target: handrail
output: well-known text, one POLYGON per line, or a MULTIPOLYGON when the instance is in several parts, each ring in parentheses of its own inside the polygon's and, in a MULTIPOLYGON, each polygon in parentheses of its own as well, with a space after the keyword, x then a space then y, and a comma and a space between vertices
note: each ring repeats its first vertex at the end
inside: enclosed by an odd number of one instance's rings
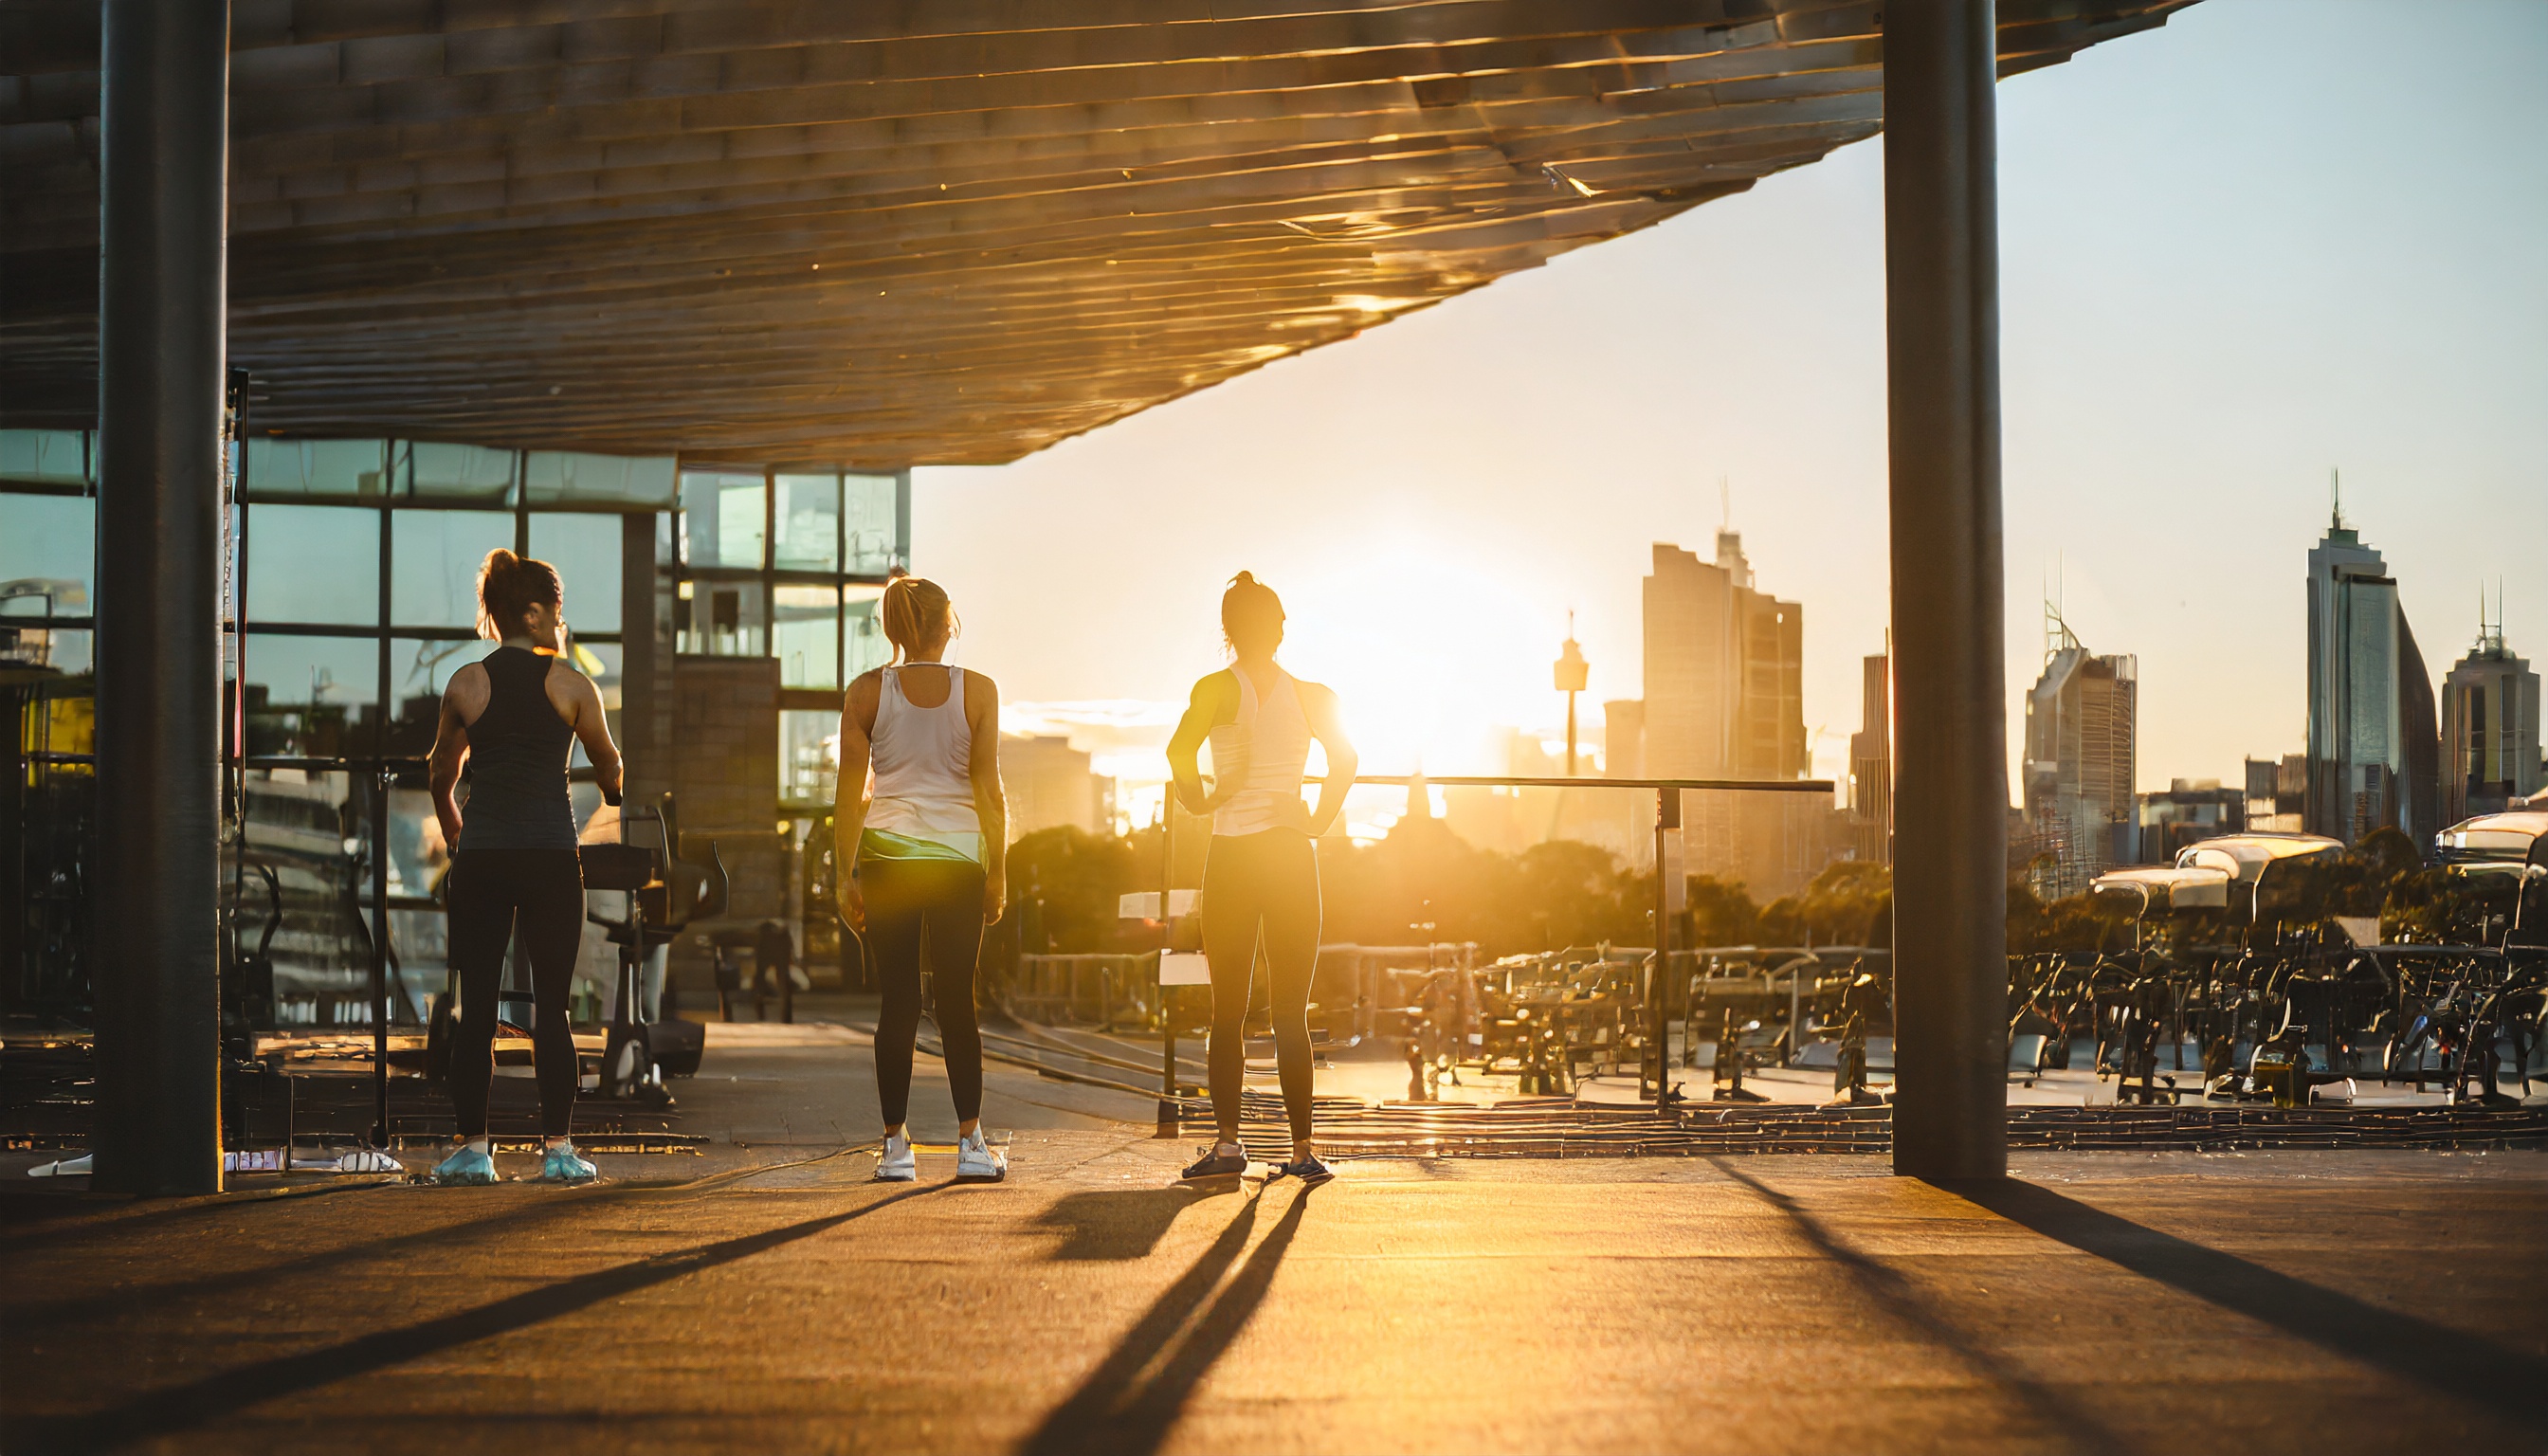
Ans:
MULTIPOLYGON (((1835 780, 1810 779, 1633 778, 1577 776, 1502 775, 1357 774, 1352 781, 1356 785, 1395 786, 1510 786, 1596 787, 1705 791, 1835 792, 1835 780)), ((1311 775, 1304 782, 1326 783, 1324 776, 1311 775)))

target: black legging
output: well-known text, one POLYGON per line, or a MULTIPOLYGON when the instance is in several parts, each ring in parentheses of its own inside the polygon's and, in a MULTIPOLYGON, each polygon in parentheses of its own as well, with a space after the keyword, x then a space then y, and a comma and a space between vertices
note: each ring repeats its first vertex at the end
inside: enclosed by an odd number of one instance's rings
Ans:
POLYGON ((922 1008, 921 976, 924 948, 933 980, 935 1015, 956 1111, 960 1122, 978 1118, 982 1093, 982 1054, 975 1005, 975 972, 983 932, 984 867, 967 862, 861 859, 857 872, 866 908, 865 943, 883 993, 874 1052, 880 1107, 885 1126, 901 1126, 907 1119, 915 1041, 922 1008))
POLYGON ((448 957, 460 983, 460 1019, 451 1052, 449 1087, 463 1138, 484 1137, 493 1069, 493 1050, 503 967, 517 922, 531 967, 534 1008, 532 1037, 543 1132, 550 1137, 567 1136, 578 1082, 578 1059, 569 1023, 568 999, 581 943, 585 906, 578 851, 567 849, 473 849, 456 854, 447 878, 448 957))
POLYGON ((1269 972, 1272 1019, 1279 1078, 1294 1139, 1306 1142, 1311 1138, 1313 1073, 1307 1010, 1317 960, 1321 912, 1318 869, 1313 842, 1300 830, 1279 828, 1241 836, 1215 836, 1210 842, 1203 883, 1203 931, 1213 989, 1213 1017, 1208 1053, 1209 1080, 1220 1134, 1224 1141, 1237 1141, 1244 1069, 1244 1028, 1254 964, 1260 944, 1269 972))

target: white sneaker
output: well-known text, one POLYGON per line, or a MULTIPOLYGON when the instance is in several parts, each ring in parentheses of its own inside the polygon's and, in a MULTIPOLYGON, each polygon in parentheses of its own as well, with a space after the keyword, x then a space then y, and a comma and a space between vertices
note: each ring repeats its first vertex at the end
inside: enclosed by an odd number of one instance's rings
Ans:
POLYGON ((907 1133, 898 1133, 886 1138, 879 1161, 873 1173, 874 1182, 908 1182, 916 1179, 916 1157, 907 1133))
POLYGON ((1005 1152, 988 1145, 985 1136, 978 1127, 972 1136, 958 1139, 956 1181, 998 1182, 1005 1177, 1005 1152))

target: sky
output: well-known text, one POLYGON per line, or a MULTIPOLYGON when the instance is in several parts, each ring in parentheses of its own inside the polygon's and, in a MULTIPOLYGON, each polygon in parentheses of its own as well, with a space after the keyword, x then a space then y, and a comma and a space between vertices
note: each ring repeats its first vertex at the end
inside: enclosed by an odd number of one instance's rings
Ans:
MULTIPOLYGON (((2304 555, 2327 524, 2330 469, 2341 470, 2344 514, 2386 558, 2437 678, 2477 634, 2480 585, 2501 581, 2512 648, 2548 655, 2548 5, 2530 0, 2206 0, 2164 26, 2003 84, 1999 99, 2007 664, 2013 745, 2044 646, 2040 600, 2057 574, 2066 620, 2091 650, 2138 657, 2141 789, 2180 777, 2236 779, 2241 758, 2297 751, 2305 725, 2304 555)), ((1587 704, 1640 694, 1640 585, 1657 541, 1707 552, 1727 501, 1763 589, 1804 604, 1806 724, 1819 775, 1841 777, 1860 713, 1860 657, 1881 649, 1887 609, 1880 138, 1322 349, 1291 358, 1003 467, 915 473, 914 566, 949 587, 967 627, 957 659, 996 678, 1010 702, 1118 702, 1078 716, 1147 723, 1222 661, 1216 600, 1241 568, 1282 592, 1292 618, 1286 665, 1340 691, 1370 772, 1502 772, 1505 724, 1554 734, 1565 711, 1550 675, 1571 611, 1592 672, 1587 704)))

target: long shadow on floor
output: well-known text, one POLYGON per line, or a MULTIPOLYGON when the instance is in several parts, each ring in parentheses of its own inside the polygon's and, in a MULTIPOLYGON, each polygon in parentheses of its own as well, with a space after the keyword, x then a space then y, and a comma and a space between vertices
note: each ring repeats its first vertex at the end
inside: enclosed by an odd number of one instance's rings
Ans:
POLYGON ((1240 1333, 1263 1301, 1312 1197, 1306 1189, 1295 1196, 1273 1228, 1215 1298, 1214 1291, 1246 1246, 1262 1198, 1251 1196, 1204 1254, 1161 1296, 1073 1394, 1060 1404, 1020 1447, 1025 1456, 1146 1456, 1160 1447, 1198 1384, 1240 1333))
POLYGON ((2548 1430, 2548 1361, 2412 1315, 2381 1309, 2348 1296, 2142 1226, 2035 1184, 2008 1180, 1984 1183, 1940 1183, 1940 1187, 2047 1237, 2350 1358, 2411 1380, 2538 1431, 2548 1430))
POLYGON ((876 1199, 854 1209, 755 1233, 602 1269, 403 1328, 381 1331, 319 1349, 218 1372, 85 1415, 8 1418, 0 1428, 0 1447, 13 1451, 79 1452, 108 1449, 184 1431, 264 1401, 306 1392, 450 1348, 537 1324, 645 1289, 738 1260, 814 1235, 946 1185, 928 1185, 876 1199))
MULTIPOLYGON (((673 1190, 612 1183, 588 1189, 558 1189, 545 1192, 538 1206, 512 1204, 481 1217, 318 1248, 278 1260, 152 1283, 127 1283, 88 1294, 19 1306, 0 1306, 0 1314, 25 1328, 53 1328, 72 1321, 104 1318, 136 1318, 172 1305, 244 1289, 270 1287, 282 1281, 395 1253, 413 1254, 446 1245, 467 1244, 497 1228, 511 1233, 550 1223, 590 1216, 597 1205, 673 1190)), ((101 1242, 123 1231, 121 1225, 100 1229, 101 1242)), ((477 1190, 447 1192, 436 1196, 468 1198, 477 1190)))
POLYGON ((1061 1230, 1066 1238, 1048 1257, 1058 1261, 1127 1261, 1147 1257, 1184 1209, 1208 1195, 1188 1184, 1165 1189, 1130 1189, 1087 1191, 1064 1195, 1036 1220, 1038 1227, 1061 1230))
POLYGON ((1785 1215, 1809 1243, 1833 1262, 1891 1318, 1918 1332, 2014 1400, 2053 1442, 2096 1453, 2119 1453, 2129 1446, 2093 1414, 2055 1390, 2030 1377, 1996 1350, 1977 1342, 1942 1316, 1935 1299, 1914 1287, 1900 1272, 1843 1243, 1794 1201, 1741 1170, 1729 1158, 1717 1157, 1709 1162, 1785 1215))

